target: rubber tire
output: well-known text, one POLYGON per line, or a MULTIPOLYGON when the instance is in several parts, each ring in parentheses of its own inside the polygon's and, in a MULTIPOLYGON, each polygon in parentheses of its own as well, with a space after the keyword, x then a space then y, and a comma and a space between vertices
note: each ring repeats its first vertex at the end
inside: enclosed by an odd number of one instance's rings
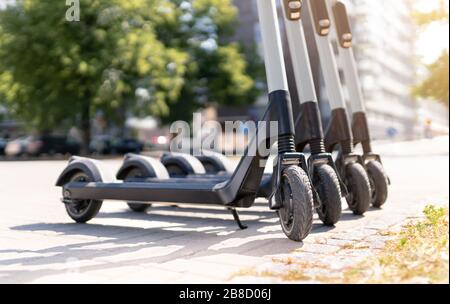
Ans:
POLYGON ((280 223, 284 233, 291 240, 299 242, 303 241, 308 236, 312 229, 314 209, 314 200, 310 180, 308 176, 301 167, 291 166, 283 170, 281 181, 281 192, 285 193, 284 195, 280 195, 284 206, 290 203, 290 208, 282 207, 278 212, 280 219, 280 223), (288 214, 285 212, 289 212, 292 221, 288 227, 284 220, 288 214), (290 195, 290 201, 285 201, 286 193, 290 195), (289 189, 285 188, 289 185, 289 189))
POLYGON ((346 177, 345 179, 349 194, 346 199, 350 209, 355 215, 362 215, 369 210, 371 202, 371 190, 369 178, 364 168, 361 164, 357 163, 353 163, 346 166, 346 177))
POLYGON ((188 174, 177 165, 167 165, 166 168, 168 172, 170 177, 186 177, 188 174))
POLYGON ((206 173, 207 174, 217 174, 221 172, 217 170, 217 169, 212 163, 208 162, 202 162, 203 167, 204 166, 206 173))
MULTIPOLYGON (((101 208, 103 202, 96 200, 86 200, 82 202, 89 204, 82 213, 74 213, 74 212, 69 204, 65 204, 66 212, 75 222, 80 223, 86 223, 95 217, 99 212, 101 208)), ((80 180, 82 177, 86 182, 90 182, 93 180, 86 173, 82 172, 78 172, 71 177, 70 182, 80 180)))
POLYGON ((328 165, 321 165, 314 170, 313 183, 316 190, 323 205, 317 209, 317 212, 321 221, 327 226, 334 226, 340 220, 342 213, 342 205, 341 196, 342 198, 340 183, 337 175, 334 169, 328 165))
MULTIPOLYGON (((139 213, 145 213, 151 205, 149 204, 131 202, 127 202, 128 207, 133 211, 139 213)), ((128 179, 138 177, 144 177, 144 173, 138 168, 134 168, 127 172, 123 179, 125 183, 128 179)))
POLYGON ((388 196, 388 178, 383 167, 381 163, 377 161, 371 161, 366 164, 367 175, 368 174, 372 189, 372 198, 371 202, 373 207, 380 208, 384 205, 387 200, 388 196))

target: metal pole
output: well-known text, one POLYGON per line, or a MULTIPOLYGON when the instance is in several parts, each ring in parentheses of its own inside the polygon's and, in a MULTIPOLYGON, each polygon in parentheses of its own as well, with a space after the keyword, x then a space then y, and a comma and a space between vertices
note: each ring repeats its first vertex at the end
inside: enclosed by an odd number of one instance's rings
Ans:
POLYGON ((281 90, 288 91, 288 85, 285 66, 280 33, 277 15, 275 0, 257 0, 258 12, 263 44, 265 64, 268 83, 269 93, 281 90))

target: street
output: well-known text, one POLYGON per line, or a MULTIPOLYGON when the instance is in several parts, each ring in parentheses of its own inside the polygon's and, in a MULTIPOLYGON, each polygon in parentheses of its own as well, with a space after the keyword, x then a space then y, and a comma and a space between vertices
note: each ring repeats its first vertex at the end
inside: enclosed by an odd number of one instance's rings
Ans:
MULTIPOLYGON (((246 230, 238 230, 231 214, 222 208, 201 208, 197 206, 181 206, 153 205, 145 215, 131 212, 123 202, 105 202, 99 215, 87 225, 75 224, 66 214, 64 207, 60 201, 61 189, 53 185, 67 161, 0 162, 0 283, 197 283, 248 282, 252 279, 242 280, 233 276, 244 268, 256 268, 269 263, 274 258, 302 249, 310 255, 328 256, 335 252, 337 241, 324 244, 323 240, 353 241, 375 236, 379 231, 402 223, 409 218, 418 216, 425 205, 432 204, 449 206, 449 169, 448 138, 438 138, 433 140, 399 143, 378 143, 374 149, 381 154, 392 183, 388 203, 380 210, 371 209, 364 217, 353 216, 345 204, 342 219, 335 228, 323 227, 317 218, 312 233, 302 244, 289 241, 282 232, 276 214, 268 209, 265 200, 260 200, 252 209, 240 210, 241 220, 250 227, 246 230)), ((115 171, 120 165, 120 160, 108 160, 108 164, 115 171)), ((253 282, 265 281, 255 278, 253 282)))

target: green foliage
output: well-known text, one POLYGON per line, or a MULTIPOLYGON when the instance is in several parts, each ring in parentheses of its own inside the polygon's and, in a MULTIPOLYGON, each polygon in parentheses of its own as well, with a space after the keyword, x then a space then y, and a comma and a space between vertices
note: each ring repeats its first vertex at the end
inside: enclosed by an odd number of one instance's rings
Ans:
POLYGON ((449 13, 447 9, 446 8, 446 0, 440 0, 438 9, 428 12, 415 12, 413 13, 413 17, 416 23, 420 26, 425 26, 431 23, 436 22, 448 22, 449 17, 449 13))
MULTIPOLYGON (((430 98, 447 105, 449 104, 449 52, 447 48, 435 62, 426 66, 430 74, 424 80, 413 88, 413 95, 417 97, 430 98)), ((446 7, 445 1, 441 0, 440 3, 439 8, 427 13, 415 12, 413 16, 417 24, 423 28, 427 27, 428 25, 437 22, 445 23, 448 27, 449 17, 449 13, 446 7)))
POLYGON ((16 6, 0 12, 0 99, 6 100, 10 110, 29 124, 39 129, 48 129, 75 124, 85 131, 89 131, 89 119, 99 110, 105 113, 108 119, 122 123, 126 113, 142 115, 153 115, 167 119, 188 118, 195 109, 210 102, 239 105, 255 101, 255 81, 246 73, 258 70, 248 65, 239 45, 227 43, 227 39, 233 32, 237 11, 230 0, 80 0, 80 22, 69 22, 65 20, 67 7, 65 1, 35 0, 19 0, 16 6))
POLYGON ((440 208, 433 205, 430 205, 426 206, 423 212, 427 219, 428 223, 434 226, 438 223, 440 219, 441 219, 446 216, 446 211, 444 208, 440 208))
POLYGON ((447 105, 449 104, 449 53, 446 49, 442 54, 437 61, 427 66, 429 72, 429 76, 422 82, 418 85, 413 88, 413 94, 418 97, 431 98, 447 105))
POLYGON ((157 39, 150 15, 145 14, 146 1, 106 0, 80 0, 82 16, 80 22, 66 22, 65 17, 65 1, 40 1, 24 0, 19 2, 17 6, 0 13, 0 39, 2 47, 0 53, 0 67, 2 83, 0 90, 12 106, 14 111, 26 121, 41 129, 56 127, 66 120, 70 125, 89 118, 96 110, 103 110, 111 119, 118 118, 124 101, 133 98, 137 81, 152 93, 148 109, 151 114, 162 115, 168 113, 167 103, 177 98, 183 82, 184 66, 186 55, 175 49, 166 46, 157 39), (167 69, 169 64, 176 68, 167 69))
POLYGON ((238 43, 229 43, 229 39, 237 25, 236 21, 237 11, 230 0, 172 0, 171 3, 177 8, 175 21, 159 23, 156 29, 160 40, 166 45, 178 49, 183 49, 188 55, 185 80, 180 99, 172 109, 170 116, 166 117, 165 121, 181 120, 191 120, 193 111, 209 103, 224 105, 244 105, 254 102, 260 91, 257 87, 255 80, 259 80, 263 74, 258 68, 263 63, 255 61, 258 56, 255 52, 249 56, 244 56, 248 54, 238 43))

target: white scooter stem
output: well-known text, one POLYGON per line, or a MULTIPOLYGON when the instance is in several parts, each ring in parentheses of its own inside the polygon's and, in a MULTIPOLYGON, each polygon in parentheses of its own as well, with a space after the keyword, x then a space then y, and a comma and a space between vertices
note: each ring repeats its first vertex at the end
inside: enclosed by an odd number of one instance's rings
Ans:
MULTIPOLYGON (((285 1, 281 1, 283 10, 284 21, 286 30, 288 43, 291 56, 293 69, 296 82, 297 92, 299 97, 300 103, 312 102, 316 102, 318 101, 315 89, 313 76, 304 32, 303 26, 300 18, 296 19, 291 18, 288 16, 289 12, 289 4, 285 1)), ((301 1, 297 1, 300 5, 301 5, 301 1)))
MULTIPOLYGON (((349 27, 347 33, 339 33, 337 27, 337 21, 334 12, 335 5, 345 5, 339 2, 339 3, 335 0, 327 0, 327 6, 332 21, 333 29, 334 27, 333 35, 337 40, 339 48, 339 59, 342 67, 347 88, 350 100, 351 109, 353 113, 358 112, 365 112, 365 106, 364 99, 357 68, 352 46, 352 34, 349 27), (346 35, 346 37, 338 37, 342 35, 346 35)), ((345 20, 345 22, 349 22, 349 20, 345 20)))
POLYGON ((278 21, 275 0, 257 0, 258 12, 263 44, 266 70, 269 92, 273 92, 281 90, 288 91, 288 84, 284 60, 281 38, 278 21))
POLYGON ((313 15, 311 2, 315 0, 306 0, 303 2, 307 2, 307 12, 311 18, 314 31, 314 35, 320 59, 320 64, 325 83, 326 90, 331 109, 333 110, 338 109, 345 109, 346 105, 338 70, 338 68, 335 56, 331 42, 329 38, 329 29, 331 25, 331 21, 329 18, 329 12, 326 12, 326 7, 322 8, 323 12, 321 13, 328 13, 326 18, 318 20, 317 16, 313 15), (323 28, 319 28, 319 26, 323 26, 323 28))

